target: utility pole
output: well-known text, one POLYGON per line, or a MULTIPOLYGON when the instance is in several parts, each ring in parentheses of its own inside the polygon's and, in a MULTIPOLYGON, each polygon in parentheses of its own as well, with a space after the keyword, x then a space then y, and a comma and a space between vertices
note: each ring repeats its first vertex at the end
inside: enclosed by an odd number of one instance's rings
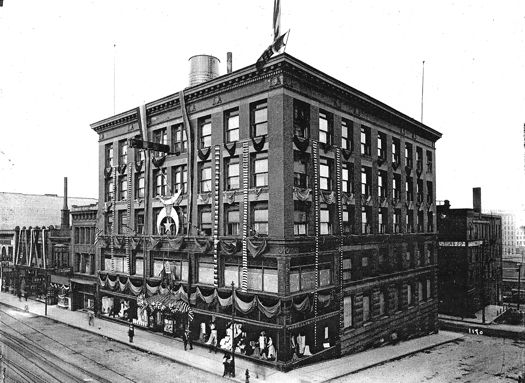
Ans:
POLYGON ((232 340, 231 338, 232 348, 231 347, 232 355, 232 362, 231 369, 232 377, 235 377, 235 346, 234 342, 235 336, 235 321, 235 306, 234 287, 234 283, 232 280, 231 286, 232 308, 232 315, 231 332, 232 340))
POLYGON ((517 308, 518 312, 520 310, 521 292, 521 264, 522 263, 518 264, 518 269, 517 267, 518 275, 518 297, 517 308))

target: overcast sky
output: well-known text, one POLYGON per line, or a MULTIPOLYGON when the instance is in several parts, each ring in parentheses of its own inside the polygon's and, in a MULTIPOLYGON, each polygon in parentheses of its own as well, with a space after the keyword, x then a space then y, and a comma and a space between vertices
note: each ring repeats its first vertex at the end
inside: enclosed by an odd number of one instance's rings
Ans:
MULTIPOLYGON (((212 54, 221 59, 221 74, 225 73, 226 51, 233 51, 233 70, 253 64, 271 41, 273 0, 171 1, 43 0, 5 0, 0 12, 0 191, 30 193, 62 193, 62 176, 68 176, 70 195, 97 198, 98 138, 88 125, 114 114, 114 57, 116 72, 115 110, 117 114, 142 104, 177 92, 188 85, 189 57, 195 54, 212 54)), ((453 207, 471 207, 473 186, 482 186, 483 208, 513 208, 522 203, 524 171, 523 127, 525 120, 525 2, 521 0, 500 2, 490 1, 365 1, 334 0, 326 1, 282 0, 282 29, 291 29, 286 52, 418 120, 420 115, 422 61, 425 60, 424 123, 444 134, 437 144, 437 199, 450 199, 453 207)))

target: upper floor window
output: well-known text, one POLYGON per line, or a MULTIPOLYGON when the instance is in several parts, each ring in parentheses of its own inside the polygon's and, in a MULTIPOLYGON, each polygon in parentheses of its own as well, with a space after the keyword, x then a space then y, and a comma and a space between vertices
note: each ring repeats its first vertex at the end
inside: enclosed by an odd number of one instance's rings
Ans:
POLYGON ((400 164, 400 140, 396 138, 393 138, 392 141, 392 163, 400 164))
POLYGON ((199 226, 200 234, 210 236, 212 232, 212 224, 211 209, 207 206, 201 206, 199 209, 199 226))
POLYGON ((179 153, 181 153, 186 152, 187 148, 187 140, 186 131, 184 128, 183 124, 177 124, 172 126, 172 136, 173 146, 174 152, 179 153))
POLYGON ((106 168, 114 166, 113 165, 113 144, 111 143, 105 145, 105 166, 106 168))
POLYGON ((167 184, 166 179, 165 169, 159 169, 154 171, 155 191, 156 195, 166 195, 166 188, 167 184))
POLYGON ((293 106, 294 104, 294 118, 293 123, 294 131, 294 135, 304 138, 309 138, 310 120, 310 108, 309 104, 294 99, 293 106))
POLYGON ((239 109, 233 109, 225 113, 226 129, 226 142, 234 142, 239 140, 239 109))
POLYGON ((144 172, 140 172, 135 174, 135 198, 138 199, 140 198, 144 198, 145 183, 144 176, 144 172))
POLYGON ((119 234, 123 234, 127 232, 128 226, 128 219, 127 212, 124 210, 119 210, 118 213, 118 232, 119 234))
POLYGON ((144 228, 144 210, 136 210, 135 213, 135 230, 137 234, 143 234, 144 228))
POLYGON ((345 296, 343 300, 343 320, 344 328, 351 327, 353 324, 353 305, 352 300, 353 302, 352 296, 345 296))
POLYGON ((343 235, 344 234, 350 234, 354 232, 353 228, 354 220, 354 208, 347 205, 343 205, 342 218, 343 235))
POLYGON ((198 121, 199 130, 200 142, 200 147, 203 148, 210 147, 211 145, 211 118, 212 117, 209 116, 201 118, 198 121))
POLYGON ((138 162, 142 161, 142 163, 145 159, 145 150, 141 149, 135 149, 135 160, 138 162))
POLYGON ((393 186, 392 188, 393 198, 397 200, 400 200, 401 182, 401 178, 400 174, 394 173, 393 176, 393 186))
POLYGON ((417 181, 416 188, 417 198, 417 202, 422 203, 424 198, 423 187, 423 180, 419 179, 417 181))
POLYGON ((352 120, 342 119, 341 124, 341 148, 344 149, 348 150, 352 149, 353 126, 353 124, 352 120))
POLYGON ((395 209, 393 216, 392 214, 393 224, 393 233, 400 233, 401 212, 401 210, 399 209, 395 209))
POLYGON ((363 322, 366 322, 370 320, 370 295, 364 295, 363 298, 362 302, 363 314, 363 322))
POLYGON ((254 231, 256 235, 268 235, 268 208, 267 204, 254 204, 252 211, 252 220, 253 224, 252 226, 254 231))
POLYGON ((386 136, 383 132, 378 132, 377 141, 377 152, 378 158, 385 159, 386 159, 386 136))
POLYGON ((199 188, 199 192, 202 193, 210 192, 212 189, 212 175, 211 162, 205 162, 200 164, 200 171, 199 188))
POLYGON ((119 141, 119 165, 122 165, 127 164, 127 157, 128 147, 127 140, 123 140, 119 141))
MULTIPOLYGON (((153 132, 153 141, 156 143, 167 145, 168 144, 167 137, 167 133, 166 128, 162 128, 157 130, 153 132)), ((159 152, 155 152, 155 155, 161 155, 165 153, 159 152)))
POLYGON ((320 158, 319 172, 320 176, 319 182, 319 186, 321 190, 332 190, 332 180, 331 176, 332 172, 332 161, 326 158, 320 158))
POLYGON ((361 154, 370 156, 371 154, 371 131, 369 127, 363 126, 361 128, 361 154))
POLYGON ((413 181, 412 177, 407 177, 406 180, 406 187, 407 201, 414 201, 413 185, 413 181))
POLYGON ((324 235, 325 234, 332 234, 332 226, 331 213, 329 207, 325 204, 321 204, 320 211, 320 234, 324 235))
POLYGON ((238 157, 233 157, 228 159, 226 163, 226 190, 232 190, 239 189, 240 185, 240 181, 239 172, 240 172, 239 159, 238 157))
POLYGON ((175 193, 175 191, 179 191, 183 194, 187 194, 187 166, 185 165, 179 165, 181 166, 177 166, 173 167, 173 171, 172 178, 173 187, 172 189, 175 193))
POLYGON ((433 169, 433 160, 432 151, 427 150, 426 152, 427 162, 427 171, 428 173, 432 173, 433 169))
POLYGON ((127 192, 128 192, 127 187, 128 187, 127 182, 127 177, 125 176, 121 176, 119 179, 119 200, 126 200, 128 195, 127 192))
POLYGON ((420 172, 422 172, 423 168, 423 151, 421 147, 416 147, 416 170, 420 172))
POLYGON ((238 204, 231 205, 226 211, 226 220, 225 225, 226 231, 226 235, 236 236, 240 234, 240 219, 239 208, 238 204))
POLYGON ((378 170, 378 197, 383 198, 383 199, 387 197, 387 173, 386 171, 378 170))
POLYGON ((298 236, 299 235, 308 235, 308 222, 309 204, 298 201, 294 201, 294 235, 298 236))
POLYGON ((378 220, 379 228, 379 233, 382 234, 386 233, 386 230, 388 218, 388 209, 384 208, 380 208, 379 211, 378 220))
POLYGON ((361 194, 366 197, 372 196, 371 195, 371 168, 364 166, 362 166, 361 171, 361 194))
POLYGON ((428 204, 432 204, 434 202, 433 189, 433 184, 431 181, 427 181, 427 202, 428 204))
POLYGON ((332 144, 333 124, 333 115, 327 112, 320 110, 319 113, 319 142, 328 144, 332 144))
POLYGON ((105 187, 105 200, 108 201, 112 201, 114 197, 114 180, 113 178, 109 178, 106 180, 105 187))
POLYGON ((408 143, 405 143, 405 158, 406 166, 412 168, 413 166, 413 162, 412 157, 413 153, 412 144, 408 143))
POLYGON ((257 153, 253 158, 253 187, 260 187, 268 185, 268 157, 267 153, 257 153))
POLYGON ((362 206, 361 211, 362 230, 362 234, 370 234, 371 232, 371 214, 372 212, 371 207, 367 206, 362 206))
POLYGON ((268 125, 267 104, 266 100, 261 102, 250 104, 251 128, 252 137, 266 136, 268 132, 268 125))
POLYGON ((296 152, 294 155, 294 187, 304 188, 308 188, 308 159, 307 155, 303 155, 296 152))
POLYGON ((352 164, 349 164, 343 161, 342 166, 342 192, 349 193, 353 193, 353 173, 352 164))

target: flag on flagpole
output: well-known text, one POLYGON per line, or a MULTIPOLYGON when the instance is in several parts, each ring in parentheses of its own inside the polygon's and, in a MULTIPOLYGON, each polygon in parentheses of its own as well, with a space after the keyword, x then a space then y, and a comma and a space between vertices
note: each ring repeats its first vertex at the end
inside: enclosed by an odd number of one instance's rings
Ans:
POLYGON ((257 61, 256 64, 257 69, 260 70, 273 55, 278 53, 281 49, 283 47, 286 45, 284 41, 285 38, 289 32, 288 30, 287 32, 277 38, 263 53, 257 61))
POLYGON ((280 0, 274 0, 273 24, 274 36, 274 42, 280 35, 280 19, 281 13, 280 4, 280 0))

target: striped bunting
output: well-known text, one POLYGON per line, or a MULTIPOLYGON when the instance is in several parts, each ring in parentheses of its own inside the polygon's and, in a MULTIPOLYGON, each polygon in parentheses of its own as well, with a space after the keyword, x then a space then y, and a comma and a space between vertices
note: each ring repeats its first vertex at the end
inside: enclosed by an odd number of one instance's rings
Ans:
POLYGON ((114 243, 115 227, 117 220, 116 200, 117 190, 116 186, 117 184, 117 167, 113 167, 113 196, 112 200, 113 210, 112 212, 113 220, 110 230, 111 239, 110 244, 111 267, 111 271, 115 271, 114 247, 114 243))
POLYGON ((217 245, 218 247, 219 215, 219 206, 220 184, 220 172, 221 148, 218 144, 214 148, 215 179, 214 200, 214 207, 213 240, 214 272, 214 287, 218 287, 218 259, 217 261, 218 250, 217 245))
POLYGON ((242 250, 242 283, 241 288, 243 292, 247 291, 248 280, 247 269, 248 258, 247 254, 248 252, 247 247, 248 225, 248 201, 249 179, 249 145, 248 141, 243 143, 242 162, 243 201, 243 205, 242 250))
POLYGON ((314 303, 314 347, 317 348, 317 326, 318 302, 319 274, 319 247, 320 225, 320 211, 319 188, 319 154, 318 143, 316 140, 312 140, 312 152, 314 164, 313 170, 314 174, 313 201, 314 199, 314 217, 315 221, 314 225, 315 245, 315 280, 314 303))
MULTIPOLYGON (((131 218, 132 184, 132 167, 128 162, 127 171, 127 206, 126 211, 128 219, 128 225, 132 221, 131 218)), ((130 233, 126 236, 126 258, 125 271, 127 274, 131 274, 130 266, 132 262, 131 242, 130 233)))
POLYGON ((340 306, 339 325, 341 331, 344 327, 344 312, 343 289, 343 247, 344 241, 343 232, 342 201, 342 169, 341 148, 337 147, 335 152, 336 162, 336 196, 338 216, 339 236, 340 241, 339 248, 339 281, 340 291, 339 293, 340 297, 339 302, 340 306))

